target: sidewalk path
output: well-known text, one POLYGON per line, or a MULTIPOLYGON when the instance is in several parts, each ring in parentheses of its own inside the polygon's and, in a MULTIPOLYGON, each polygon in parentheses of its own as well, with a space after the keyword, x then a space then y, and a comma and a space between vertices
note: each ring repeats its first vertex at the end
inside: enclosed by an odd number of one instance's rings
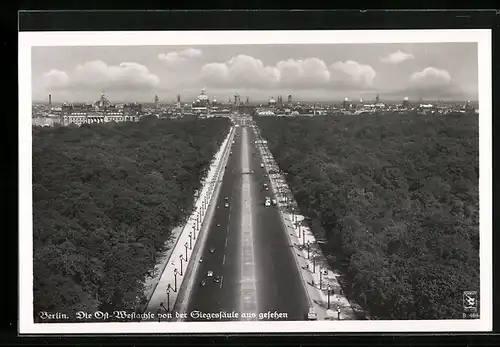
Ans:
POLYGON ((146 308, 145 313, 165 313, 172 310, 176 302, 179 290, 185 277, 187 267, 192 257, 193 252, 196 243, 200 237, 199 233, 204 222, 208 207, 215 189, 222 176, 231 145, 234 134, 234 126, 230 131, 219 150, 214 157, 214 161, 204 182, 193 212, 183 229, 179 234, 175 243, 169 252, 168 261, 164 261, 163 270, 157 278, 156 286, 153 282, 150 294, 149 301, 146 308))
MULTIPOLYGON (((337 278, 340 274, 336 271, 332 271, 317 242, 314 235, 304 222, 304 218, 301 214, 291 192, 281 174, 274 173, 269 175, 273 192, 277 198, 279 207, 290 243, 302 275, 310 300, 319 320, 329 319, 338 320, 354 320, 358 319, 349 301, 343 294, 341 287, 337 278), (330 289, 330 295, 327 294, 330 289)), ((263 144, 259 146, 267 172, 279 169, 266 145, 263 144)), ((260 137, 259 131, 255 129, 256 135, 260 137)))

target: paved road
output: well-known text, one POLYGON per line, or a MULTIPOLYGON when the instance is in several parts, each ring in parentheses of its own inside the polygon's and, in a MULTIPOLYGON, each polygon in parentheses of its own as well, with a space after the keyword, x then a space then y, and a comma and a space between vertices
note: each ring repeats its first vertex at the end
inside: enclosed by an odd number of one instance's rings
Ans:
MULTIPOLYGON (((241 127, 235 133, 235 143, 232 147, 232 153, 227 164, 226 172, 219 193, 216 210, 208 231, 206 243, 200 250, 202 254, 202 262, 198 268, 187 310, 188 318, 191 311, 198 311, 209 313, 239 311, 239 296, 237 290, 240 281, 239 254, 240 233, 238 232, 240 228, 241 192, 242 177, 239 152, 241 151, 241 127), (220 284, 206 278, 207 271, 213 271, 214 276, 220 276, 220 284), (202 279, 207 279, 207 286, 201 287, 202 279), (224 207, 226 197, 228 197, 229 207, 224 207), (210 248, 214 248, 215 252, 210 254, 210 248)), ((185 321, 200 320, 190 318, 185 321)), ((213 319, 219 321, 221 319, 213 319)))
MULTIPOLYGON (((303 320, 308 310, 307 297, 286 235, 277 208, 264 206, 264 198, 272 193, 262 190, 262 183, 267 182, 270 188, 270 181, 265 175, 264 169, 260 168, 261 159, 259 151, 254 144, 249 144, 256 139, 251 128, 245 128, 247 135, 243 136, 243 128, 238 128, 236 134, 231 156, 228 162, 226 174, 222 183, 215 214, 207 236, 207 242, 201 250, 203 261, 197 272, 187 312, 198 311, 206 313, 233 312, 239 312, 249 306, 249 311, 264 314, 270 312, 283 313, 279 320, 303 320), (247 300, 243 294, 245 285, 242 281, 250 271, 255 293, 247 300), (215 276, 221 276, 220 284, 209 280, 207 286, 202 287, 201 283, 208 271, 213 271, 215 276), (255 173, 243 172, 242 150, 248 149, 250 169, 255 173), (250 206, 242 206, 242 194, 251 197, 250 206), (242 210, 246 213, 251 210, 251 221, 242 215, 242 210), (249 234, 252 239, 251 249, 247 248, 249 234), (224 207, 225 197, 229 198, 229 208, 224 207), (244 182, 249 189, 242 192, 244 182), (247 145, 243 146, 242 141, 243 137, 247 141, 247 145), (215 253, 209 251, 213 246, 215 253), (254 305, 243 302, 252 301, 254 305), (250 254, 251 260, 246 256, 250 254)), ((235 320, 234 318, 218 319, 212 321, 235 320)), ((274 318, 260 317, 265 320, 275 320, 274 318)), ((196 320, 189 317, 188 321, 196 320)))
MULTIPOLYGON (((259 151, 256 146, 251 145, 252 156, 256 159, 252 160, 252 168, 256 173, 252 178, 254 182, 253 187, 253 195, 256 205, 253 209, 254 215, 254 231, 257 271, 259 275, 258 289, 259 305, 260 312, 275 311, 288 314, 288 320, 304 320, 309 307, 306 293, 290 247, 289 240, 284 230, 280 215, 277 207, 264 207, 264 198, 271 195, 270 191, 262 190, 263 182, 267 183, 270 189, 271 185, 267 175, 264 179, 265 169, 260 168, 261 159, 259 151)), ((255 141, 254 131, 248 131, 251 140, 255 141)))

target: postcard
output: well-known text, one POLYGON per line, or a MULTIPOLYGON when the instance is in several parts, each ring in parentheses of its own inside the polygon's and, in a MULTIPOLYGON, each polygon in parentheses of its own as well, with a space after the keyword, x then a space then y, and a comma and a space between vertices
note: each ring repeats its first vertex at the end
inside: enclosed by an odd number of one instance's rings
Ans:
POLYGON ((456 332, 489 331, 492 327, 492 165, 491 32, 487 30, 382 30, 370 31, 19 32, 19 166, 20 180, 19 281, 20 334, 327 332, 456 332))

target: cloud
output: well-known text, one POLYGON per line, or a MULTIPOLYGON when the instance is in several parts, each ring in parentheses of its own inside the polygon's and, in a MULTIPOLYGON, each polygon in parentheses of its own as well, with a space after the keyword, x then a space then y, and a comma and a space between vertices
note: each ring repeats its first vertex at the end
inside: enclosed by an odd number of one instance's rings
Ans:
POLYGON ((69 78, 66 72, 60 70, 54 69, 51 70, 43 74, 43 79, 45 83, 46 86, 54 88, 60 88, 68 86, 69 78))
POLYGON ((44 75, 48 87, 57 88, 91 89, 92 90, 98 89, 103 90, 128 90, 136 88, 148 89, 158 86, 160 81, 158 77, 150 72, 146 67, 140 64, 132 62, 124 62, 116 66, 108 65, 104 62, 97 60, 95 61, 90 61, 76 67, 74 71, 69 75, 65 72, 56 70, 52 70, 44 75), (54 82, 59 81, 59 83, 54 82))
POLYGON ((168 63, 176 63, 185 61, 199 57, 202 55, 202 51, 199 49, 190 48, 180 51, 176 51, 170 52, 166 54, 159 54, 158 57, 161 61, 164 61, 168 63))
POLYGON ((426 86, 436 86, 448 85, 451 81, 451 77, 447 70, 436 69, 435 67, 427 67, 421 71, 413 73, 410 77, 410 83, 415 85, 426 86))
POLYGON ((337 62, 331 65, 331 75, 330 82, 335 83, 339 87, 350 87, 355 88, 357 87, 362 88, 371 87, 373 86, 373 82, 376 76, 376 72, 371 66, 367 65, 360 64, 354 61, 347 61, 343 62, 337 62))
POLYGON ((261 60, 245 55, 240 54, 223 63, 210 63, 203 66, 201 72, 202 78, 207 84, 220 87, 226 87, 241 86, 257 88, 262 88, 274 86, 279 82, 279 70, 275 67, 271 67, 265 66, 261 60))
POLYGON ((421 71, 413 73, 410 77, 409 81, 412 86, 417 87, 440 87, 449 85, 451 81, 451 77, 449 73, 445 70, 439 69, 432 67, 427 67, 421 71))
POLYGON ((446 70, 439 69, 432 67, 428 67, 420 71, 414 73, 409 77, 407 86, 405 89, 398 91, 399 95, 406 95, 425 98, 434 98, 432 99, 441 98, 450 99, 467 97, 467 94, 459 84, 455 82, 446 70))
POLYGON ((396 52, 392 53, 385 57, 380 58, 381 61, 385 63, 392 64, 398 64, 402 62, 410 59, 414 59, 414 56, 411 54, 405 53, 399 50, 396 52))
POLYGON ((317 58, 310 58, 303 60, 296 60, 290 59, 286 61, 279 61, 276 66, 279 72, 281 86, 286 87, 318 87, 327 83, 330 79, 330 72, 329 72, 326 64, 321 60, 317 58))
POLYGON ((351 61, 334 63, 329 69, 325 62, 317 58, 309 58, 302 60, 289 59, 280 61, 273 66, 267 66, 260 60, 250 56, 240 54, 222 63, 210 63, 203 66, 201 72, 202 79, 209 86, 229 88, 257 88, 268 89, 282 87, 304 89, 310 89, 354 87, 371 87, 377 72, 370 66, 351 61))

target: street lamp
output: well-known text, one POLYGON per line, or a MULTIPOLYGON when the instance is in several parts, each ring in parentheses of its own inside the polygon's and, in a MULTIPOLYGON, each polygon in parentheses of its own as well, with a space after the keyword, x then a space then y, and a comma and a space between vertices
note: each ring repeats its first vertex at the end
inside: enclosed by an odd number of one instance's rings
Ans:
POLYGON ((320 290, 322 290, 323 273, 324 268, 320 268, 320 290))
POLYGON ((170 310, 170 292, 171 288, 170 284, 168 284, 166 289, 167 299, 167 312, 171 311, 170 310))
POLYGON ((187 241, 184 245, 185 249, 185 259, 187 263, 188 257, 188 245, 187 241))
POLYGON ((310 243, 311 245, 310 241, 307 241, 307 256, 309 260, 310 258, 310 243))
POLYGON ((328 309, 330 309, 330 299, 331 287, 329 284, 327 287, 328 306, 328 309))
POLYGON ((177 277, 178 271, 176 267, 174 270, 174 292, 177 292, 177 277))
POLYGON ((302 234, 303 245, 305 245, 305 233, 302 229, 301 231, 301 226, 299 223, 299 232, 303 233, 302 234))
POLYGON ((191 231, 188 236, 189 238, 189 249, 192 250, 192 240, 193 236, 191 231))
POLYGON ((316 255, 314 255, 312 256, 313 266, 313 273, 315 273, 316 258, 316 255))
POLYGON ((180 275, 183 276, 183 261, 184 259, 182 253, 179 257, 180 259, 180 275))
POLYGON ((196 226, 193 222, 193 228, 192 235, 193 239, 196 239, 196 226))

